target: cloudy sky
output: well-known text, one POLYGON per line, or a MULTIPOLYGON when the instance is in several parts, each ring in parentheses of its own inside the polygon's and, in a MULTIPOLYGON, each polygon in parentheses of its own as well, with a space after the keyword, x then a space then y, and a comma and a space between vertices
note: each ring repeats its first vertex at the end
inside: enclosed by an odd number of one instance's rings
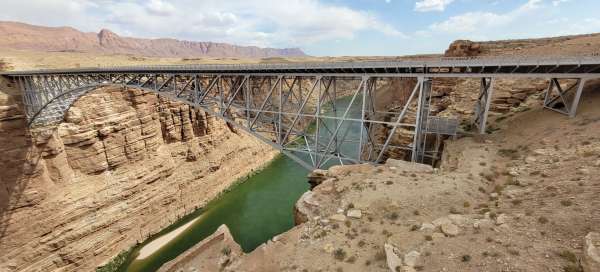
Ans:
POLYGON ((596 0, 349 0, 179 0, 3 0, 0 19, 52 26, 72 26, 84 31, 95 32, 102 28, 108 28, 121 35, 152 38, 167 37, 197 41, 210 41, 267 47, 299 47, 311 55, 396 55, 442 52, 452 40, 459 39, 483 40, 534 37, 600 32, 600 1, 596 0))

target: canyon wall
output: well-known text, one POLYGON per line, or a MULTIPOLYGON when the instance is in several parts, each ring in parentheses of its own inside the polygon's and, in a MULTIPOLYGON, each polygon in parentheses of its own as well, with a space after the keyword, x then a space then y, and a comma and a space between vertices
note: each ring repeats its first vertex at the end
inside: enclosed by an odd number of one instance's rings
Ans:
POLYGON ((204 205, 234 183, 237 179, 258 168, 275 156, 276 152, 247 134, 232 131, 221 121, 181 103, 169 101, 152 94, 137 90, 108 87, 92 91, 81 98, 70 108, 63 123, 58 126, 28 130, 23 111, 19 92, 5 80, 0 85, 0 158, 0 168, 3 172, 0 176, 0 271, 90 271, 116 255, 164 228, 179 218, 204 205))

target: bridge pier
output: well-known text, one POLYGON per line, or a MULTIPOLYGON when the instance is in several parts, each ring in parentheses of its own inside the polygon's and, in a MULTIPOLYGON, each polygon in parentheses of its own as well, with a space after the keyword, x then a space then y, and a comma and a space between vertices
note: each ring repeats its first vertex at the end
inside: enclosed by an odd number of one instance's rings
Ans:
POLYGON ((572 79, 577 81, 575 82, 576 83, 565 89, 558 78, 549 78, 549 85, 545 93, 543 107, 566 115, 572 118, 576 116, 577 109, 580 101, 582 92, 586 82, 585 78, 572 79), (569 98, 573 90, 575 93, 569 98))
POLYGON ((411 161, 416 162, 423 162, 425 156, 425 152, 427 141, 427 135, 428 129, 427 127, 429 118, 431 98, 432 78, 424 78, 422 77, 418 79, 419 90, 417 106, 417 111, 413 141, 412 146, 411 161))
POLYGON ((485 134, 486 130, 487 120, 490 106, 493 94, 493 88, 494 78, 481 78, 479 95, 476 102, 474 114, 475 114, 473 123, 477 129, 480 134, 485 134))

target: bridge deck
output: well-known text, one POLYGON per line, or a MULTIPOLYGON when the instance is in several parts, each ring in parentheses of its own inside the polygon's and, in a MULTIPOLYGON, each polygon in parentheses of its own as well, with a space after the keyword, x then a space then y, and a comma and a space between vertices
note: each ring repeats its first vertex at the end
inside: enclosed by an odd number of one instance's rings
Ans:
POLYGON ((5 72, 0 75, 11 76, 52 75, 113 73, 199 73, 208 74, 212 73, 225 74, 308 74, 331 75, 381 74, 387 76, 405 76, 426 75, 430 77, 478 77, 485 76, 489 77, 518 76, 545 77, 558 78, 562 77, 585 78, 600 76, 600 57, 556 58, 495 58, 442 58, 414 61, 375 61, 295 63, 265 64, 213 64, 191 65, 157 65, 64 69, 54 69, 5 72))

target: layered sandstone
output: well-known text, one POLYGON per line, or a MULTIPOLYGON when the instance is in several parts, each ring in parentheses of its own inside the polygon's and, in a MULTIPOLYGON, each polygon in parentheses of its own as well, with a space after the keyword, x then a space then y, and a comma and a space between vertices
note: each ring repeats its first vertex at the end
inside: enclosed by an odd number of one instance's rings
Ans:
POLYGON ((200 111, 178 102, 172 102, 142 91, 109 87, 93 91, 80 98, 69 110, 63 123, 57 127, 39 128, 33 131, 27 129, 18 92, 2 81, 0 96, 0 143, 2 174, 0 178, 0 271, 89 271, 121 252, 159 231, 181 217, 204 205, 242 177, 271 159, 276 152, 247 135, 232 131, 222 122, 200 111))
POLYGON ((112 31, 104 29, 97 33, 85 33, 70 27, 43 27, 14 22, 0 22, 0 48, 7 48, 38 51, 63 51, 120 54, 127 54, 160 57, 175 57, 186 58, 209 57, 233 57, 256 58, 306 56, 299 48, 286 48, 282 49, 270 48, 261 48, 253 46, 239 46, 223 43, 183 41, 174 39, 148 39, 121 37, 112 31))

